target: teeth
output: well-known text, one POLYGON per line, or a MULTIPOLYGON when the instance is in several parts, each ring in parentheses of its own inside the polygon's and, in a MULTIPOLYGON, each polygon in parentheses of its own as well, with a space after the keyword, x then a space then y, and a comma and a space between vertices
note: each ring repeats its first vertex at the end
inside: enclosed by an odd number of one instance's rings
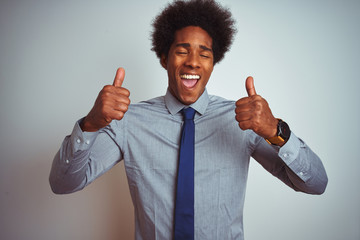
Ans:
POLYGON ((200 76, 198 75, 192 75, 184 74, 179 76, 182 78, 185 79, 200 79, 200 76))

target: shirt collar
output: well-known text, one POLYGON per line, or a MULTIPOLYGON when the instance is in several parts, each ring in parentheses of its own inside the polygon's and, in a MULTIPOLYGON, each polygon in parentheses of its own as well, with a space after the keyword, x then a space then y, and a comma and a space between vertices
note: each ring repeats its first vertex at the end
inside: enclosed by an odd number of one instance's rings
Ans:
POLYGON ((206 88, 203 93, 198 99, 196 102, 190 105, 186 105, 182 103, 175 97, 170 93, 169 89, 168 88, 165 97, 165 103, 168 110, 172 115, 176 114, 184 108, 189 107, 191 107, 197 111, 200 115, 204 114, 208 105, 209 101, 209 97, 206 88))

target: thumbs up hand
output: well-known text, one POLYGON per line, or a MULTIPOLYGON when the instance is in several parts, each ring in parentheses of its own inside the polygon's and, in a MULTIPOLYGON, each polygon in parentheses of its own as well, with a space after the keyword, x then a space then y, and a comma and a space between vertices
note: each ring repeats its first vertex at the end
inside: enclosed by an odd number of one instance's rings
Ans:
POLYGON ((100 92, 95 102, 94 106, 82 122, 80 126, 83 131, 96 131, 108 125, 113 119, 121 120, 128 109, 130 102, 129 95, 130 97, 130 92, 126 89, 122 87, 125 75, 125 70, 122 68, 118 68, 112 85, 108 85, 103 88, 100 92))
POLYGON ((235 111, 236 115, 235 119, 239 122, 239 126, 242 130, 251 129, 260 136, 267 139, 268 138, 276 136, 277 132, 277 126, 278 120, 273 116, 268 104, 266 100, 256 93, 254 85, 254 81, 252 77, 248 77, 245 84, 248 97, 240 98, 236 103, 236 107, 235 111))

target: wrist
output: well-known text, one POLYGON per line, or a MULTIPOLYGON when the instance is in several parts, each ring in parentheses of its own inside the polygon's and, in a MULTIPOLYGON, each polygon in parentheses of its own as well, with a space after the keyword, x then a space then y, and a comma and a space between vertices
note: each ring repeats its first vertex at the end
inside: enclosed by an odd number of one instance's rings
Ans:
POLYGON ((269 138, 265 138, 265 139, 269 144, 273 145, 282 146, 287 142, 290 137, 291 132, 289 127, 288 124, 280 119, 277 119, 277 128, 275 136, 269 138))
POLYGON ((271 125, 271 129, 270 127, 271 131, 270 129, 269 134, 266 138, 265 136, 265 139, 269 139, 277 136, 278 132, 278 127, 279 119, 275 118, 274 119, 274 120, 271 125))
POLYGON ((80 123, 80 127, 83 132, 95 132, 99 130, 100 129, 92 125, 90 121, 89 122, 89 118, 87 115, 80 123))

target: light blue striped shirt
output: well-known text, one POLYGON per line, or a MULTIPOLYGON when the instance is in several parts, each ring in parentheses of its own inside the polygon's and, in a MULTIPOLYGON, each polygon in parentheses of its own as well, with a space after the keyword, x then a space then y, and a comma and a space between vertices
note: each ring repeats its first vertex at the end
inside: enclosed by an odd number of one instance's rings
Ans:
MULTIPOLYGON (((136 240, 163 239, 172 239, 178 155, 180 136, 183 120, 180 110, 186 107, 167 91, 166 95, 136 104, 131 104, 123 119, 119 121, 112 121, 110 125, 94 133, 82 132, 77 122, 71 135, 66 137, 54 160, 50 176, 50 183, 55 193, 68 193, 80 190, 108 170, 123 158, 135 212, 136 240)), ((327 177, 321 161, 306 144, 292 133, 287 143, 281 148, 269 145, 265 140, 250 130, 241 131, 235 118, 235 102, 211 95, 205 91, 196 103, 190 105, 197 111, 195 118, 195 239, 243 239, 243 208, 250 156, 254 158, 267 170, 293 189, 313 194, 322 194, 327 184, 327 177)))

